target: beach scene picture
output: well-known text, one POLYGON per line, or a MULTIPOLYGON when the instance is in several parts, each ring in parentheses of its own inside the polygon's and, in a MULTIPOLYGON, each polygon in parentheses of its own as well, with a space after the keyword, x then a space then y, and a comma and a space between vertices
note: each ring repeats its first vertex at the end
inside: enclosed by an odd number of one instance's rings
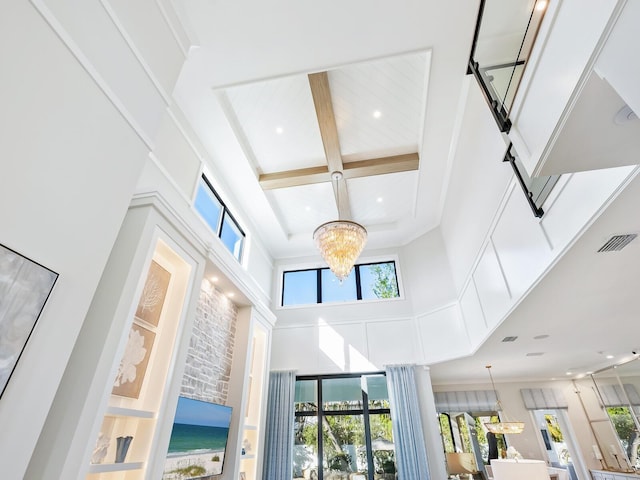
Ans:
POLYGON ((187 398, 179 397, 162 480, 180 480, 195 479, 222 474, 224 458, 232 411, 231 407, 187 398))

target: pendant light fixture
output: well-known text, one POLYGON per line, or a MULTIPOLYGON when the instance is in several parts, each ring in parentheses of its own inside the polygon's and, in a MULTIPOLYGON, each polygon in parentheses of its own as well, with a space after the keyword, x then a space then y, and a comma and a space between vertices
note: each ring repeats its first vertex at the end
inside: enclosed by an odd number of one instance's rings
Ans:
POLYGON ((518 434, 523 432, 525 426, 524 422, 510 420, 499 399, 491 372, 491 365, 487 365, 486 367, 488 371, 493 389, 496 399, 496 411, 501 412, 502 410, 505 421, 500 421, 496 423, 486 423, 484 424, 488 431, 497 434, 518 434))
MULTIPOLYGON (((341 282, 349 275, 357 259, 365 246, 367 238, 367 231, 363 226, 353 221, 341 219, 339 214, 339 219, 325 223, 316 228, 313 234, 313 238, 318 249, 331 270, 341 282)), ((333 172, 331 177, 336 186, 335 190, 339 206, 339 193, 338 182, 344 178, 341 172, 333 172)))

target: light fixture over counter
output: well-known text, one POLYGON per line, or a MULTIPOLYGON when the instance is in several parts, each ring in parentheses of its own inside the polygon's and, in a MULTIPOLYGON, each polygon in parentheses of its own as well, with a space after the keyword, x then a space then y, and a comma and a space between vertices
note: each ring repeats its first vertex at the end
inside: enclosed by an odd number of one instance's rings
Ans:
POLYGON ((504 414, 505 421, 500 421, 496 423, 485 423, 484 425, 489 432, 496 434, 518 434, 523 432, 525 424, 519 421, 511 421, 504 410, 498 396, 497 392, 491 372, 491 365, 487 365, 486 367, 488 371, 493 389, 496 399, 496 409, 499 413, 501 410, 504 414))

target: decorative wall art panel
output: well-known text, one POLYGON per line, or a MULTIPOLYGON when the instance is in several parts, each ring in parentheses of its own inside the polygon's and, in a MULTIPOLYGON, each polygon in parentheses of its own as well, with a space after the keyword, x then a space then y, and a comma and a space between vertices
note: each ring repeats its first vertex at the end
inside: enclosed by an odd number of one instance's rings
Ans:
POLYGON ((0 245, 0 395, 1 397, 20 357, 57 279, 58 274, 6 247, 0 245))
POLYGON ((149 270, 136 312, 135 316, 139 319, 154 326, 158 325, 164 302, 167 292, 171 276, 169 272, 154 261, 152 261, 149 270))
POLYGON ((137 324, 133 324, 129 333, 128 341, 122 358, 120 363, 112 391, 113 394, 132 398, 138 398, 141 390, 155 337, 155 333, 137 324))

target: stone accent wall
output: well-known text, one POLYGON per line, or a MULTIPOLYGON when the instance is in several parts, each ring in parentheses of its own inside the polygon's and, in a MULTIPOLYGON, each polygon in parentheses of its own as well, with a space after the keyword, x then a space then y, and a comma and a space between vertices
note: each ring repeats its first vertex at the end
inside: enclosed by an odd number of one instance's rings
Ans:
POLYGON ((181 395, 194 399, 222 404, 227 404, 228 391, 236 329, 237 313, 237 307, 227 297, 204 280, 201 289, 181 389, 181 395))

